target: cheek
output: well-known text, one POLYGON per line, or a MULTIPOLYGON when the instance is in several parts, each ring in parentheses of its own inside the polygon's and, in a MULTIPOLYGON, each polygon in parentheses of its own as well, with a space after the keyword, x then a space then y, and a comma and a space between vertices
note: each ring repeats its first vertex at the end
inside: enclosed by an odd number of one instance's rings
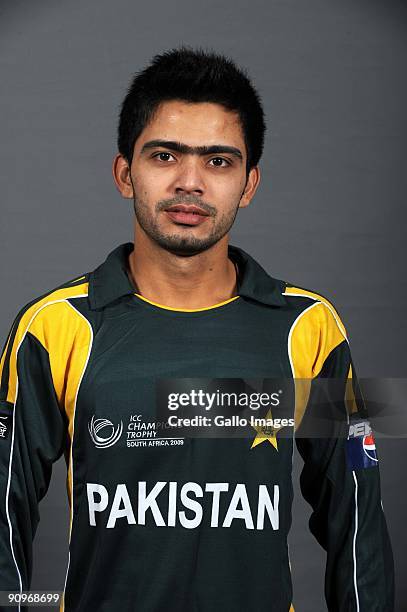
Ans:
POLYGON ((223 200, 228 203, 230 208, 234 208, 239 202, 241 197, 244 190, 244 184, 240 185, 235 183, 232 185, 225 185, 223 192, 223 200))
POLYGON ((133 182, 136 193, 145 200, 149 200, 154 198, 154 195, 157 190, 157 180, 154 180, 154 177, 148 176, 141 172, 133 172, 133 182))
POLYGON ((148 173, 140 173, 139 178, 139 184, 144 191, 150 194, 153 198, 157 196, 159 197, 168 189, 169 181, 170 180, 169 176, 165 176, 165 173, 157 171, 155 172, 150 170, 148 173))
POLYGON ((234 172, 226 175, 214 177, 215 178, 211 182, 214 192, 222 193, 222 196, 230 201, 236 201, 236 197, 238 200, 245 187, 246 182, 244 177, 240 173, 234 172))

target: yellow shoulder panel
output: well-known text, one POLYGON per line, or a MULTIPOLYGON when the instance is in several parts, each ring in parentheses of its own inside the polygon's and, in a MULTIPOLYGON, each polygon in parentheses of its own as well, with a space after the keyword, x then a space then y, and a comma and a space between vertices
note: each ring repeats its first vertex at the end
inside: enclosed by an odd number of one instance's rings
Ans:
POLYGON ((330 309, 338 324, 341 330, 345 337, 347 335, 345 327, 336 309, 332 303, 326 298, 320 294, 316 292, 311 291, 307 289, 301 288, 294 286, 286 287, 284 294, 287 295, 297 295, 311 298, 318 301, 323 303, 330 309))
POLYGON ((72 419, 78 387, 87 361, 92 339, 92 332, 91 325, 76 308, 66 301, 62 300, 55 303, 51 303, 36 316, 30 327, 29 331, 35 336, 49 353, 51 371, 55 389, 61 408, 65 410, 69 420, 69 433, 72 438, 72 419))
POLYGON ((335 347, 343 341, 347 339, 341 321, 332 313, 332 309, 323 301, 316 301, 303 311, 294 322, 290 331, 289 346, 290 359, 294 377, 311 378, 317 376, 321 370, 326 358, 335 347))
POLYGON ((297 428, 302 419, 308 401, 312 379, 319 374, 327 357, 335 347, 347 339, 342 326, 339 325, 337 312, 334 316, 331 308, 323 301, 316 301, 298 315, 290 331, 288 342, 289 357, 295 384, 295 423, 297 428))
MULTIPOLYGON (((63 402, 64 390, 64 384, 61 369, 64 357, 64 350, 66 355, 69 343, 72 349, 72 335, 79 331, 79 314, 73 310, 65 300, 76 297, 86 296, 88 291, 88 282, 80 285, 56 290, 28 307, 20 319, 14 338, 9 360, 9 372, 7 402, 15 403, 17 390, 17 373, 16 362, 18 349, 28 331, 36 337, 50 354, 51 369, 57 394, 59 400, 63 402), (52 353, 50 349, 52 345, 52 353)), ((2 371, 7 353, 5 349, 0 366, 2 371)))

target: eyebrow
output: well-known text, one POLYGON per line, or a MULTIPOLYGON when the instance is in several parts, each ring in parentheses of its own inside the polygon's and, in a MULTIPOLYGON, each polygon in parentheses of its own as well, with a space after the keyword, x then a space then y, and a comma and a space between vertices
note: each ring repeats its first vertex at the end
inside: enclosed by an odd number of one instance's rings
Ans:
POLYGON ((241 152, 238 148, 226 145, 197 146, 193 147, 180 142, 156 139, 146 142, 141 149, 141 154, 147 150, 154 148, 160 147, 176 151, 182 154, 195 154, 201 156, 212 154, 218 154, 227 153, 235 157, 240 160, 244 160, 241 152))

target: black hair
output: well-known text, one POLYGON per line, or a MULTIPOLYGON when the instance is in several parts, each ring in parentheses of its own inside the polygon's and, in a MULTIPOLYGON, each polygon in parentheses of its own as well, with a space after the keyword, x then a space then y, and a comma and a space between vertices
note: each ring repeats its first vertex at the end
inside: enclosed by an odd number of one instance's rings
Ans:
POLYGON ((154 56, 149 66, 134 75, 121 106, 119 119, 117 144, 119 151, 131 166, 135 142, 162 102, 176 99, 188 102, 210 102, 219 104, 229 110, 237 113, 240 119, 247 151, 247 172, 259 162, 263 149, 266 126, 260 97, 251 82, 245 70, 237 66, 231 58, 200 48, 194 49, 183 45, 154 56))

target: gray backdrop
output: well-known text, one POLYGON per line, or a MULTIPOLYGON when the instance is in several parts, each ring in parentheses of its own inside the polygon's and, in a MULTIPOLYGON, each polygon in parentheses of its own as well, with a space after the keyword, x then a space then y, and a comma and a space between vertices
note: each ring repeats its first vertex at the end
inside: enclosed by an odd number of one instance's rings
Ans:
MULTIPOLYGON (((263 97, 269 128, 262 164, 262 185, 250 207, 240 212, 230 241, 252 253, 273 275, 324 293, 334 301, 348 328, 353 356, 359 376, 406 377, 405 346, 407 337, 405 260, 406 128, 407 88, 407 6, 395 1, 353 0, 262 0, 150 2, 91 0, 58 2, 14 0, 0 3, 0 70, 2 93, 0 102, 1 264, 0 334, 3 340, 18 309, 26 302, 66 280, 94 268, 115 245, 132 239, 133 219, 131 202, 120 198, 111 179, 111 162, 115 152, 115 133, 118 108, 132 73, 145 65, 154 54, 181 43, 208 46, 231 55, 250 72, 263 97)), ((62 589, 67 561, 68 518, 65 485, 65 463, 56 463, 50 490, 40 507, 41 521, 36 539, 33 588, 62 589)), ((398 612, 407 610, 405 506, 407 439, 381 441, 380 448, 383 502, 392 536, 398 577, 398 612)), ((296 612, 316 612, 326 610, 323 598, 324 553, 308 532, 309 507, 297 494, 290 545, 293 566, 296 612)), ((296 475, 302 462, 297 455, 296 475)))

